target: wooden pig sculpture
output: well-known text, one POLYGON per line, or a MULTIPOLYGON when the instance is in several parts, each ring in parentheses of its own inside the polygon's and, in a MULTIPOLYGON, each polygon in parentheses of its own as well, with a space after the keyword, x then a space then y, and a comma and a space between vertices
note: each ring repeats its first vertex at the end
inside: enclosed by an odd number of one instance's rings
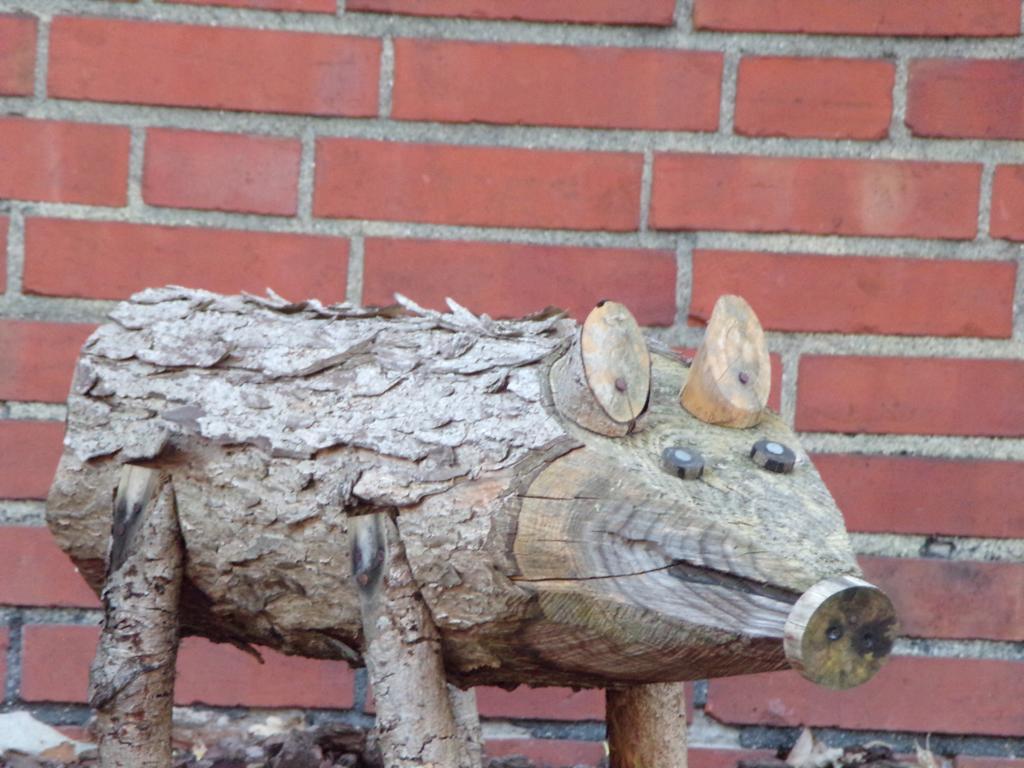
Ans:
POLYGON ((106 616, 90 692, 99 713, 103 765, 168 766, 174 658, 180 633, 367 666, 375 695, 381 747, 387 766, 478 766, 479 736, 471 685, 606 687, 612 765, 668 768, 686 765, 681 680, 796 668, 813 681, 841 689, 868 680, 888 655, 897 629, 891 604, 881 591, 861 580, 840 513, 790 429, 766 408, 770 374, 763 332, 745 301, 723 296, 691 368, 666 350, 651 351, 627 309, 611 301, 598 304, 582 327, 553 310, 512 322, 479 317, 452 303, 450 314, 425 310, 403 299, 404 308, 364 309, 169 288, 144 291, 118 307, 85 345, 69 397, 66 446, 48 503, 49 526, 104 601, 106 616))

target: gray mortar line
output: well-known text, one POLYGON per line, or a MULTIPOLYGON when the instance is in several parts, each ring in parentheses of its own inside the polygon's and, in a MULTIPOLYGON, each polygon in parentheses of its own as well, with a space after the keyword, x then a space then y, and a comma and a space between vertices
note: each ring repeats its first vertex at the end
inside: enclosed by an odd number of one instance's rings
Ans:
POLYGON ((34 70, 34 83, 33 102, 38 103, 45 102, 47 95, 48 61, 49 57, 50 23, 50 15, 39 15, 36 55, 34 70))
MULTIPOLYGON (((0 301, 3 301, 5 296, 10 296, 15 295, 19 292, 13 287, 13 271, 14 269, 11 255, 15 246, 14 236, 8 219, 7 233, 4 242, 4 260, 3 267, 5 279, 5 289, 4 294, 0 294, 0 301)), ((9 217, 11 211, 9 205, 4 201, 0 206, 0 215, 9 217)))
POLYGON ((676 316, 672 328, 687 329, 692 299, 693 267, 692 259, 694 238, 690 236, 680 237, 676 250, 676 316))
POLYGON ((731 46, 724 51, 724 60, 721 87, 719 115, 719 132, 724 135, 734 135, 735 107, 738 85, 738 73, 741 54, 731 46))
POLYGON ((127 210, 134 220, 146 207, 143 198, 143 184, 145 145, 147 130, 138 126, 131 126, 130 131, 130 141, 127 189, 127 210))
POLYGON ((301 140, 300 161, 297 191, 297 212, 295 217, 304 229, 311 229, 313 220, 313 199, 315 183, 316 152, 315 147, 316 138, 314 126, 310 125, 302 133, 301 140))
POLYGON ((977 218, 978 238, 989 238, 991 209, 993 194, 993 182, 996 164, 986 157, 982 163, 982 172, 979 189, 978 220, 977 218))
MULTIPOLYGON (((979 156, 998 163, 1019 162, 1019 142, 978 139, 895 138, 876 142, 727 135, 712 133, 608 128, 472 123, 448 123, 335 116, 315 118, 316 134, 321 137, 370 139, 380 141, 544 150, 641 153, 645 151, 752 155, 766 158, 876 160, 911 162, 974 163, 979 156)), ((54 99, 25 106, 24 99, 0 98, 0 112, 23 112, 32 119, 70 120, 103 124, 171 127, 249 133, 300 136, 313 120, 310 116, 278 113, 209 110, 196 107, 175 107, 54 99)))
POLYGON ((1024 561, 1024 539, 1002 538, 987 538, 922 534, 868 533, 850 533, 850 539, 857 555, 898 558, 925 558, 961 562, 983 562, 1002 563, 1018 565, 1024 561))
POLYGON ((1013 335, 1014 339, 1024 342, 1024 247, 1016 247, 1015 254, 1017 266, 1016 275, 1016 282, 1014 296, 1014 326, 1013 335))
POLYGON ((346 289, 346 301, 354 305, 361 305, 363 293, 364 249, 364 238, 360 236, 353 236, 350 241, 348 260, 348 267, 346 289))
POLYGON ((689 34, 694 34, 692 7, 693 7, 693 0, 676 0, 676 4, 673 15, 673 26, 689 34))
MULTIPOLYGON (((365 232, 376 236, 498 241, 545 245, 577 245, 587 247, 647 247, 667 249, 675 248, 680 237, 695 237, 686 231, 611 232, 596 230, 578 230, 455 225, 413 222, 321 218, 303 221, 303 217, 285 217, 147 206, 134 216, 128 209, 61 203, 14 203, 13 208, 25 207, 31 215, 98 221, 129 221, 133 223, 243 229, 264 232, 309 233, 347 237, 365 232)), ((946 241, 755 233, 701 232, 696 237, 699 247, 707 249, 744 250, 780 253, 813 253, 818 255, 971 260, 1012 260, 1018 258, 1021 247, 999 241, 966 244, 946 241)), ((313 170, 305 167, 310 190, 303 190, 304 195, 312 194, 313 170)))
POLYGON ((980 640, 972 639, 956 640, 929 638, 898 638, 893 647, 893 655, 919 657, 969 659, 985 659, 1015 661, 1024 661, 1024 642, 980 640))
POLYGON ((21 678, 22 620, 17 610, 3 612, 8 614, 1 623, 6 625, 8 644, 6 659, 6 676, 3 689, 3 701, 9 704, 18 701, 20 692, 21 678))
POLYGON ((395 69, 395 54, 393 38, 389 35, 382 38, 379 79, 379 117, 386 119, 391 116, 395 69))
MULTIPOLYGON (((859 56, 884 56, 893 51, 913 56, 939 57, 972 56, 982 58, 1008 58, 1024 50, 1024 42, 1018 37, 1005 36, 969 37, 946 36, 918 37, 776 33, 737 33, 709 31, 693 32, 689 22, 668 27, 571 23, 554 23, 390 15, 346 11, 337 15, 299 12, 276 12, 273 16, 275 30, 370 36, 397 35, 452 39, 573 45, 721 50, 724 40, 743 40, 753 52, 763 50, 785 50, 792 55, 859 56)), ((267 27, 268 13, 264 10, 207 6, 157 6, 130 4, 103 5, 66 0, 1 0, 0 10, 53 14, 70 13, 80 16, 170 21, 181 23, 261 29, 267 27)))
POLYGON ((780 407, 780 414, 787 425, 791 427, 795 421, 798 385, 799 354, 794 350, 786 350, 779 352, 782 363, 782 381, 780 407))
POLYGON ((0 500, 0 524, 12 526, 29 526, 40 527, 45 525, 45 503, 40 501, 0 500))
POLYGON ((25 625, 38 625, 57 624, 71 626, 98 626, 103 617, 103 610, 99 608, 92 609, 78 608, 57 608, 27 607, 19 609, 19 613, 25 625))
POLYGON ((9 212, 7 250, 7 290, 0 302, 1 303, 21 294, 23 287, 23 277, 25 260, 24 237, 24 218, 20 206, 14 205, 9 212))
POLYGON ((650 149, 645 149, 643 153, 643 159, 640 190, 639 230, 642 239, 649 232, 649 220, 653 181, 653 171, 654 155, 650 149))
POLYGON ((937 458, 961 460, 981 460, 1024 461, 1024 438, 1001 438, 939 435, 916 435, 842 434, 799 432, 798 437, 803 448, 809 453, 844 454, 848 453, 887 456, 911 456, 921 458, 937 458))
POLYGON ((69 298, 26 296, 0 297, 0 316, 12 319, 58 321, 62 322, 95 323, 103 321, 117 303, 113 301, 88 300, 69 298))
POLYGON ((892 112, 889 130, 889 140, 909 141, 914 140, 905 122, 906 117, 908 86, 908 60, 904 57, 898 55, 893 57, 893 62, 895 66, 894 83, 892 94, 892 112))
POLYGON ((35 402, 9 401, 4 403, 6 415, 2 418, 12 420, 53 421, 64 421, 66 417, 66 406, 62 404, 35 402))

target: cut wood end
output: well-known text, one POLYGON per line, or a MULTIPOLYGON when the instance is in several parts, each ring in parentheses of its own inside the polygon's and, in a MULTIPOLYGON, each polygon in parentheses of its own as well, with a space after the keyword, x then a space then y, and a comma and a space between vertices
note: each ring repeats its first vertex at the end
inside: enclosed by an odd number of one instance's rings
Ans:
POLYGON ((743 298, 724 294, 717 301, 711 314, 704 338, 690 368, 687 380, 680 395, 680 402, 692 415, 707 423, 738 428, 754 426, 760 422, 767 404, 771 383, 771 366, 763 330, 755 312, 743 298))
POLYGON ((581 351, 587 383, 599 405, 612 420, 623 424, 635 421, 644 411, 649 397, 651 376, 650 372, 651 362, 646 342, 636 320, 624 305, 611 301, 601 301, 588 315, 581 332, 581 351))
POLYGON ((898 623, 891 600, 881 590, 867 582, 853 576, 841 576, 821 581, 805 592, 798 600, 788 616, 784 630, 784 647, 788 662, 808 680, 833 689, 846 689, 865 683, 881 668, 890 653, 898 631, 898 623))

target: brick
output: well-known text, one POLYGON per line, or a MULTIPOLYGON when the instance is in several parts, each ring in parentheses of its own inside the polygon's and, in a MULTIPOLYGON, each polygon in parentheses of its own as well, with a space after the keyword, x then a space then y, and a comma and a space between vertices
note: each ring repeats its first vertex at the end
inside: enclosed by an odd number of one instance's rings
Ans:
POLYGON ((363 303, 383 305, 393 303, 393 294, 397 291, 426 306, 444 310, 447 296, 477 312, 484 312, 496 317, 517 317, 550 305, 565 307, 575 318, 583 320, 599 299, 612 298, 627 305, 641 325, 671 325, 675 316, 675 256, 671 251, 583 248, 433 240, 393 239, 368 239, 364 247, 363 303))
POLYGON ((931 59, 910 61, 908 75, 908 95, 906 123, 914 135, 949 138, 1024 139, 1024 58, 1011 60, 931 59))
POLYGON ((766 329, 794 332, 857 333, 1010 338, 1013 327, 1013 308, 1016 267, 1014 262, 905 259, 699 250, 693 254, 693 283, 690 316, 706 322, 718 296, 729 293, 742 295, 754 308, 766 329))
POLYGON ((11 499, 46 499, 62 450, 64 423, 41 421, 11 421, 0 421, 0 498, 11 499))
POLYGON ((741 760, 751 764, 763 763, 770 760, 776 756, 776 752, 771 750, 754 750, 719 748, 705 748, 689 747, 688 752, 687 768, 737 768, 741 760))
POLYGON ((372 116, 377 114, 380 40, 312 33, 246 29, 61 16, 54 19, 50 30, 49 97, 143 104, 338 116, 372 116))
POLYGON ((293 234, 146 225, 129 223, 31 218, 26 221, 26 260, 24 272, 24 292, 45 295, 113 299, 125 298, 147 287, 176 284, 226 293, 245 291, 262 294, 268 286, 289 299, 318 298, 328 303, 344 299, 347 271, 348 241, 340 238, 293 234))
POLYGON ((337 9, 337 0, 162 0, 160 2, 195 5, 211 5, 274 11, 335 13, 337 9))
POLYGON ((36 53, 37 17, 24 14, 1 14, 0 19, 0 95, 11 96, 28 96, 33 94, 36 53))
MULTIPOLYGON (((202 638, 186 638, 182 642, 178 657, 175 700, 178 705, 199 703, 218 706, 349 708, 353 701, 353 673, 345 663, 291 657, 260 647, 265 664, 231 646, 214 644, 202 638)), ((23 630, 21 698, 27 701, 80 702, 86 701, 89 666, 94 655, 99 631, 93 626, 27 625, 23 630)))
POLYGON ((860 557, 859 561, 868 580, 882 588, 891 598, 900 621, 901 635, 950 639, 978 639, 1017 642, 1024 640, 1024 565, 1015 563, 860 557))
POLYGON ((0 168, 4 169, 0 177, 0 198, 113 206, 123 206, 126 202, 130 131, 123 127, 9 117, 0 119, 0 168))
POLYGON ((955 768, 1024 768, 1024 758, 992 757, 981 757, 961 754, 957 756, 954 761, 955 768))
POLYGON ((294 215, 297 210, 298 186, 301 146, 300 140, 184 130, 151 129, 147 131, 143 181, 143 199, 150 205, 277 215, 294 215))
POLYGON ((695 28, 747 32, 785 32, 839 34, 930 36, 1013 36, 1020 34, 1020 0, 915 0, 911 2, 893 2, 889 0, 694 0, 694 24, 695 28))
POLYGON ((43 527, 0 526, 0 604, 24 606, 76 607, 93 608, 99 606, 99 602, 69 558, 57 545, 48 529, 43 527))
POLYGON ((981 166, 974 164, 838 159, 785 158, 702 154, 658 154, 655 158, 650 224, 657 229, 765 232, 970 239, 976 235, 981 166))
POLYGON ((95 326, 88 324, 72 324, 11 320, 0 320, 0 359, 5 363, 0 372, 0 400, 37 401, 63 403, 67 397, 74 369, 81 347, 95 326))
POLYGON ((890 122, 895 66, 891 61, 842 58, 764 57, 747 56, 739 64, 734 124, 737 133, 754 136, 782 136, 796 138, 855 139, 876 140, 887 137, 890 122))
POLYGON ((548 768, 575 768, 579 766, 598 766, 606 753, 603 742, 563 740, 555 739, 492 739, 485 742, 485 756, 492 759, 520 756, 527 758, 531 764, 548 768))
POLYGON ((1006 360, 877 357, 857 356, 802 356, 799 368, 796 428, 800 431, 818 432, 825 431, 849 433, 968 435, 1010 437, 1024 436, 1024 401, 1020 396, 1020 382, 1024 374, 1024 361, 1006 360))
POLYGON ((991 211, 991 221, 990 228, 992 236, 1015 241, 1024 241, 1024 165, 1003 165, 997 167, 994 175, 991 211))
POLYGON ((675 7, 675 0, 646 0, 640 3, 633 0, 564 0, 554 3, 549 0, 505 0, 499 3, 482 3, 477 0, 346 0, 346 10, 431 16, 450 16, 483 19, 510 19, 527 21, 672 26, 675 7))
POLYGON ((329 708, 346 709, 352 707, 354 700, 354 674, 345 662, 318 660, 289 656, 267 649, 259 649, 264 658, 263 665, 251 656, 229 645, 217 644, 197 637, 184 640, 179 658, 175 695, 178 704, 204 704, 224 706, 329 708))
POLYGON ((639 224, 642 158, 635 154, 563 151, 402 143, 349 139, 320 139, 317 144, 314 215, 341 218, 427 222, 461 225, 561 228, 592 230, 633 231, 639 224))
POLYGON ((1007 510, 1024 509, 1024 462, 839 454, 816 454, 812 460, 844 514, 848 529, 854 532, 920 534, 1006 538, 1024 538, 1024 515, 1007 514, 1007 510))
POLYGON ((1024 710, 1006 703, 1019 700, 1020 681, 1024 678, 1024 663, 998 660, 909 657, 892 657, 871 681, 848 691, 833 691, 810 683, 792 671, 710 680, 706 713, 724 723, 778 726, 840 727, 850 729, 1011 736, 1024 735, 1024 710))
POLYGON ((476 688, 478 709, 481 717, 504 718, 522 718, 552 720, 603 720, 605 712, 603 689, 590 689, 574 690, 566 688, 535 688, 521 686, 511 691, 487 686, 476 688))
POLYGON ((723 56, 719 53, 682 51, 511 44, 412 39, 400 39, 395 42, 395 73, 392 118, 462 123, 471 122, 691 131, 717 131, 723 56))

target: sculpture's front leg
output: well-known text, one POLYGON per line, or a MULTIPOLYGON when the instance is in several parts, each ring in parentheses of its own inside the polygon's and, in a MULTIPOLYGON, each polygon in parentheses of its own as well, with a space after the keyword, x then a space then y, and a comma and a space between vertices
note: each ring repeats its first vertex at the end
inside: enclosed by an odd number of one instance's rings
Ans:
POLYGON ((360 597, 364 638, 363 653, 376 703, 378 733, 386 768, 480 768, 478 729, 471 695, 449 689, 444 668, 440 635, 415 582, 392 514, 380 512, 350 518, 349 534, 352 544, 352 566, 360 597))
POLYGON ((183 569, 183 551, 171 479, 156 470, 125 464, 115 496, 107 579, 103 594, 105 614, 100 642, 91 672, 90 703, 96 709, 101 768, 171 768, 171 733, 175 665, 179 635, 178 609, 183 569))

